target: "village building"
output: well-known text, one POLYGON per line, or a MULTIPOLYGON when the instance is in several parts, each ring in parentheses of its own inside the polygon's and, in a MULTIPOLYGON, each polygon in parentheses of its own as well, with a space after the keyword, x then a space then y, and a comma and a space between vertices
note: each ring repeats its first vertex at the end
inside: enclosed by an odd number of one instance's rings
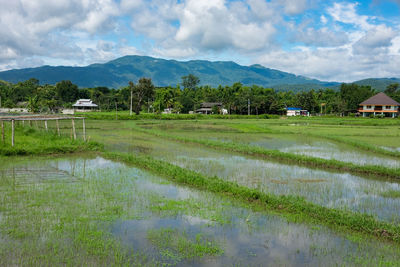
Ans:
POLYGON ((203 102, 200 108, 196 110, 196 113, 203 114, 212 114, 212 111, 214 107, 217 107, 219 111, 220 110, 222 109, 222 103, 218 102, 203 102))
POLYGON ((360 108, 358 110, 361 114, 362 112, 363 117, 367 117, 371 115, 382 115, 386 117, 397 117, 398 115, 400 103, 399 103, 388 96, 385 93, 381 92, 359 104, 360 108))
POLYGON ((300 109, 302 108, 292 107, 288 107, 286 108, 287 114, 285 115, 290 116, 309 116, 309 112, 306 110, 300 109))
POLYGON ((94 103, 89 99, 79 99, 73 106, 74 110, 82 112, 88 111, 95 110, 98 108, 98 105, 94 103))

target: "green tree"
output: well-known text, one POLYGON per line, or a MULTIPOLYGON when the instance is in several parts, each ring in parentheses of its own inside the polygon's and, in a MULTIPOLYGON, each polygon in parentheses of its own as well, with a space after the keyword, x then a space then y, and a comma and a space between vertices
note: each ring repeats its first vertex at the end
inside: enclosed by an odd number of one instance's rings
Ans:
POLYGON ((388 85, 385 91, 384 91, 386 94, 390 96, 395 94, 397 91, 399 87, 399 84, 398 83, 394 83, 389 85, 388 85))
POLYGON ((312 113, 320 111, 319 110, 319 104, 318 104, 316 95, 314 90, 311 90, 307 92, 300 92, 296 94, 296 106, 301 107, 304 109, 305 109, 312 113))
POLYGON ((196 76, 192 74, 188 74, 190 75, 184 76, 182 78, 182 85, 184 88, 185 89, 195 90, 199 83, 200 83, 200 79, 196 76))
POLYGON ((340 96, 341 100, 344 104, 345 108, 344 112, 353 112, 357 110, 359 106, 360 103, 367 99, 375 94, 375 91, 370 87, 372 86, 359 86, 356 84, 345 84, 343 83, 340 88, 340 96))
POLYGON ((398 102, 400 102, 400 91, 399 89, 400 85, 397 83, 392 84, 388 85, 385 91, 386 94, 398 102))
POLYGON ((36 91, 39 86, 39 80, 32 78, 28 80, 23 82, 20 82, 14 85, 9 93, 8 98, 15 104, 20 101, 27 101, 29 97, 36 94, 36 91))
POLYGON ((40 108, 38 95, 34 95, 36 96, 32 96, 28 97, 28 101, 27 108, 28 106, 28 111, 35 113, 39 112, 39 110, 40 108))
POLYGON ((133 102, 134 108, 136 115, 139 115, 141 110, 142 104, 150 99, 154 96, 154 89, 155 89, 153 84, 151 78, 141 78, 138 83, 133 88, 133 102))
POLYGON ((179 112, 181 111, 183 107, 180 101, 182 92, 181 92, 179 88, 165 87, 167 88, 159 88, 156 90, 155 97, 154 105, 155 109, 159 112, 161 112, 166 108, 172 108, 174 112, 179 112))
POLYGON ((79 96, 79 93, 78 86, 72 83, 72 82, 68 80, 64 80, 56 84, 56 90, 58 99, 65 103, 71 103, 77 100, 79 96))

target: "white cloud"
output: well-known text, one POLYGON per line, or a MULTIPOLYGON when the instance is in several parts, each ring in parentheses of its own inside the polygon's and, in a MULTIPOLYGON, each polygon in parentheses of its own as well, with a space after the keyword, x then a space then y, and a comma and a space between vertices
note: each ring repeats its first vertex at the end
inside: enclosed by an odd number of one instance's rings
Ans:
POLYGON ((327 9, 328 14, 332 17, 335 21, 343 23, 350 24, 357 26, 364 30, 368 30, 371 28, 371 24, 367 20, 372 19, 367 16, 363 15, 358 15, 356 9, 356 8, 358 4, 357 2, 353 3, 336 3, 331 7, 327 9))
POLYGON ((326 23, 327 25, 328 19, 325 17, 327 16, 321 15, 320 18, 321 23, 325 25, 326 23))
POLYGON ((98 62, 104 62, 122 55, 135 54, 156 56, 179 59, 218 59, 257 63, 306 76, 329 80, 348 81, 371 76, 399 76, 394 71, 399 69, 400 43, 400 21, 395 19, 382 19, 371 14, 360 14, 360 4, 353 2, 336 2, 330 1, 323 4, 317 0, 130 0, 0 0, 0 70, 18 67, 36 66, 34 64, 63 64, 82 65, 98 62))
MULTIPOLYGON (((220 51, 226 49, 236 49, 244 51, 251 51, 260 49, 266 47, 272 40, 275 30, 274 26, 267 20, 261 18, 259 13, 254 13, 247 8, 243 3, 236 2, 228 4, 225 0, 203 1, 189 0, 180 4, 171 5, 168 19, 179 22, 174 26, 160 24, 160 18, 163 22, 164 13, 157 14, 150 25, 160 25, 157 27, 145 27, 145 23, 140 23, 142 17, 137 18, 133 18, 134 22, 132 24, 134 29, 138 29, 137 25, 142 25, 142 29, 146 29, 146 33, 142 30, 140 31, 145 35, 157 37, 153 39, 159 40, 155 51, 163 55, 167 55, 173 56, 177 54, 176 50, 181 48, 184 52, 180 55, 190 55, 196 51, 220 51), (174 36, 170 35, 174 32, 174 36)), ((261 1, 253 0, 249 2, 252 11, 255 5, 261 5, 261 1)))
POLYGON ((118 5, 112 0, 95 0, 97 1, 92 0, 85 5, 87 8, 87 12, 84 20, 74 25, 79 29, 87 31, 93 34, 97 31, 103 27, 109 26, 110 19, 115 16, 119 14, 120 10, 118 5))
POLYGON ((301 42, 307 45, 314 46, 321 46, 334 47, 343 45, 348 43, 349 39, 347 33, 343 31, 332 31, 329 27, 325 27, 317 29, 310 27, 305 28, 307 29, 296 29, 294 34, 294 40, 297 42, 301 42))
POLYGON ((103 28, 108 30, 111 24, 110 19, 114 16, 118 15, 119 11, 118 5, 111 0, 87 0, 83 1, 73 0, 59 0, 55 1, 49 0, 18 0, 12 1, 4 0, 0 0, 1 9, 0 10, 0 46, 4 52, 2 54, 6 53, 11 65, 15 65, 19 62, 27 62, 26 58, 40 56, 50 58, 74 58, 79 61, 82 57, 82 49, 75 44, 76 40, 70 37, 75 31, 82 31, 94 34, 103 28))
POLYGON ((143 5, 144 5, 144 2, 141 0, 121 0, 120 4, 120 8, 122 12, 127 13, 139 8, 143 5))
POLYGON ((389 46, 391 46, 392 39, 398 35, 393 29, 384 25, 378 25, 370 30, 366 32, 364 36, 357 41, 353 46, 353 51, 358 54, 366 54, 371 55, 372 53, 376 54, 378 53, 385 52, 389 46))
POLYGON ((276 51, 267 53, 260 58, 260 62, 267 66, 309 77, 314 78, 331 81, 340 81, 349 82, 370 77, 398 77, 398 70, 400 67, 400 55, 374 55, 370 56, 360 55, 353 55, 349 46, 334 48, 320 48, 313 50, 302 50, 289 52, 281 51, 276 51))
POLYGON ((307 0, 278 0, 277 2, 284 6, 285 13, 289 15, 294 15, 299 14, 306 10, 308 5, 307 0))

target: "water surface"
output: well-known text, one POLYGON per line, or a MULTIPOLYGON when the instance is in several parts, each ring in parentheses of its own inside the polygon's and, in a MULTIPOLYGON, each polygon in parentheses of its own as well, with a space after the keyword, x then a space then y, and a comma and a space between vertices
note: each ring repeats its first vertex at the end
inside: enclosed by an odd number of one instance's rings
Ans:
MULTIPOLYGON (((33 198, 38 196, 35 192, 40 192, 43 186, 50 184, 65 184, 66 188, 73 183, 74 188, 88 190, 88 197, 99 196, 113 196, 116 205, 124 207, 118 219, 109 223, 108 229, 113 236, 134 253, 147 254, 148 264, 155 262, 180 266, 219 266, 242 265, 259 266, 264 264, 291 266, 325 266, 371 264, 379 264, 383 255, 386 261, 398 262, 399 249, 395 246, 376 241, 365 242, 338 234, 322 226, 293 223, 281 217, 263 212, 254 212, 239 202, 213 194, 173 184, 166 180, 142 170, 96 156, 86 157, 82 155, 77 157, 45 158, 36 158, 29 160, 4 160, 0 168, 0 190, 9 190, 16 185, 19 189, 30 188, 33 198), (224 253, 220 256, 208 256, 201 258, 182 259, 168 256, 148 239, 148 231, 154 229, 174 229, 187 235, 192 241, 200 234, 223 249, 224 253)), ((20 206, 29 204, 28 199, 26 203, 19 203, 20 206)), ((96 200, 101 206, 101 199, 96 200)))

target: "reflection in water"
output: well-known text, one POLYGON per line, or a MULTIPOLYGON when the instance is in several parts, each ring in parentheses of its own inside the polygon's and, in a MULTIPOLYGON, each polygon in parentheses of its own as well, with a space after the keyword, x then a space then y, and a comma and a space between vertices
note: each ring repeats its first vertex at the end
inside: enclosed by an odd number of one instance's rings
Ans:
MULTIPOLYGON (((389 191, 400 191, 398 180, 369 179, 348 173, 318 170, 292 165, 284 164, 242 156, 232 153, 210 149, 197 145, 183 144, 166 140, 142 133, 130 130, 129 132, 120 131, 121 137, 116 145, 115 140, 102 137, 102 142, 105 142, 108 149, 127 152, 135 154, 139 153, 136 146, 144 146, 148 148, 146 153, 160 159, 212 176, 216 176, 267 192, 282 195, 291 195, 302 196, 307 200, 324 206, 342 209, 348 209, 359 212, 367 213, 388 221, 400 222, 400 198, 383 197, 382 195, 389 191)), ((245 135, 224 133, 225 140, 255 142, 261 139, 268 143, 269 148, 280 148, 298 146, 300 141, 296 139, 280 139, 273 136, 264 138, 263 135, 245 135)), ((341 149, 337 144, 327 142, 318 144, 325 149, 333 151, 337 145, 341 149)), ((207 133, 207 138, 223 138, 215 133, 207 133)), ((303 144, 313 142, 320 142, 312 138, 303 141, 303 144)), ((193 131, 191 138, 195 138, 197 133, 193 131)), ((341 154, 337 154, 337 159, 341 159, 341 154)), ((350 156, 353 160, 356 156, 350 156)))
POLYGON ((221 178, 236 182, 239 184, 258 189, 262 191, 280 195, 294 195, 301 196, 311 202, 329 207, 342 209, 344 208, 359 212, 371 214, 385 220, 391 221, 400 222, 400 198, 382 197, 383 193, 391 190, 400 191, 400 186, 397 180, 388 180, 368 179, 347 173, 331 172, 311 169, 294 165, 281 164, 239 156, 230 155, 221 155, 217 157, 211 155, 207 157, 197 155, 194 151, 191 156, 185 155, 181 156, 179 152, 171 153, 160 157, 183 167, 198 171, 210 176, 216 175, 221 178))
MULTIPOLYGON (((150 261, 157 259, 164 263, 170 263, 185 266, 189 265, 198 266, 260 265, 307 266, 348 265, 357 262, 376 262, 384 255, 386 260, 396 258, 396 249, 389 249, 381 243, 365 242, 353 242, 323 227, 289 223, 283 218, 264 213, 254 212, 236 203, 208 192, 197 191, 169 183, 163 179, 138 169, 98 157, 93 158, 80 156, 55 159, 39 159, 21 162, 8 162, 0 167, 2 189, 8 187, 6 180, 12 178, 20 187, 25 182, 39 184, 43 182, 69 184, 72 180, 80 190, 95 190, 103 181, 107 186, 99 187, 103 190, 118 190, 114 200, 117 206, 127 201, 120 219, 111 223, 110 232, 136 253, 146 253, 150 261), (224 251, 223 256, 177 261, 167 257, 156 247, 147 241, 147 230, 168 227, 186 233, 194 240, 199 233, 216 242, 224 251), (137 219, 123 219, 133 213, 137 219)), ((38 187, 31 187, 32 191, 38 187)))
POLYGON ((384 166, 392 168, 400 168, 400 162, 398 159, 387 156, 377 155, 370 152, 357 150, 353 147, 351 147, 338 143, 327 141, 323 141, 307 138, 293 140, 289 139, 269 138, 257 137, 258 140, 249 142, 250 145, 262 147, 269 149, 275 149, 284 152, 310 156, 320 158, 329 159, 333 159, 341 161, 350 162, 359 165, 373 165, 384 166))

